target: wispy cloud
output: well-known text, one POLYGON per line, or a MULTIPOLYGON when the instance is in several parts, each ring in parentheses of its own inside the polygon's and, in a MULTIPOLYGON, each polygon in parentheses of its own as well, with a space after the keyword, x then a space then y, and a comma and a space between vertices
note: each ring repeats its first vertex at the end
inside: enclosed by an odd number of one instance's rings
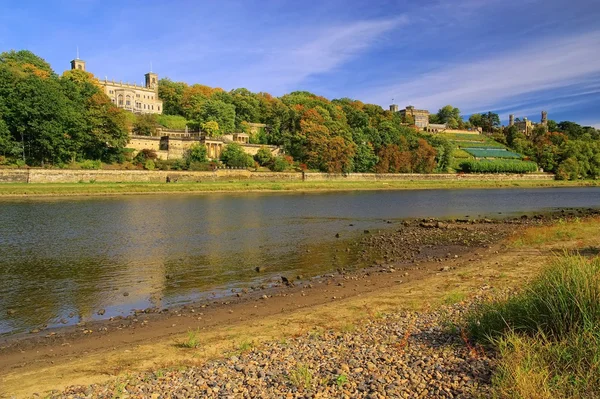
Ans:
POLYGON ((337 26, 313 30, 304 29, 279 39, 276 44, 267 47, 265 56, 259 61, 245 70, 238 76, 238 80, 248 87, 259 86, 268 83, 268 88, 274 92, 282 93, 287 90, 296 88, 300 82, 311 76, 332 71, 371 47, 384 34, 406 23, 406 18, 401 16, 393 19, 359 21, 337 26))
POLYGON ((507 100, 531 93, 569 86, 580 87, 581 92, 589 91, 586 87, 599 77, 600 69, 600 54, 591 50, 600 48, 600 30, 580 34, 555 39, 549 38, 530 44, 515 51, 493 56, 486 59, 465 61, 448 67, 398 82, 391 83, 386 87, 381 87, 363 94, 366 99, 378 103, 384 103, 389 97, 401 98, 417 106, 432 109, 436 109, 446 104, 458 105, 466 113, 483 111, 497 107, 507 100))

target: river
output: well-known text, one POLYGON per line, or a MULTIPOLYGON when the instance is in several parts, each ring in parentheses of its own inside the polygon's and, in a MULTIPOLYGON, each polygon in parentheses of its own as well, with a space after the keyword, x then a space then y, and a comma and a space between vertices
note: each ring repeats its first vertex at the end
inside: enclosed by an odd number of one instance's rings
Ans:
POLYGON ((600 188, 547 188, 537 189, 370 191, 315 193, 263 193, 186 195, 153 195, 71 198, 5 199, 0 201, 0 334, 12 334, 46 326, 52 327, 128 314, 134 309, 174 306, 201 299, 220 297, 234 290, 265 283, 282 275, 312 276, 325 273, 341 266, 356 265, 357 254, 345 248, 367 229, 385 229, 405 218, 501 217, 524 213, 550 211, 559 208, 600 208, 600 188), (264 267, 266 272, 256 273, 256 266, 264 267))

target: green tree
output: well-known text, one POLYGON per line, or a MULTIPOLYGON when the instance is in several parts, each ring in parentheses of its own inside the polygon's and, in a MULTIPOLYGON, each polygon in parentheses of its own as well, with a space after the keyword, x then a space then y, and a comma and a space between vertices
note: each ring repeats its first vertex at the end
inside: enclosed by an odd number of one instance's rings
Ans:
POLYGON ((354 161, 354 168, 356 172, 363 173, 369 173, 374 172, 375 165, 377 164, 379 160, 374 150, 373 146, 369 143, 361 143, 357 145, 354 161))
POLYGON ((218 135, 220 131, 220 128, 218 122, 211 120, 201 124, 201 129, 205 132, 206 132, 209 137, 214 137, 218 135))
POLYGON ((483 130, 487 132, 492 133, 494 129, 500 126, 500 119, 498 114, 490 111, 488 113, 484 114, 481 115, 481 121, 483 130))
POLYGON ((138 114, 132 128, 132 133, 136 135, 151 136, 155 136, 157 131, 157 116, 154 114, 138 114))
POLYGON ((185 153, 185 159, 188 164, 195 162, 202 163, 207 162, 208 158, 207 157, 207 150, 206 146, 200 143, 194 143, 185 153))
POLYGON ((174 82, 167 78, 159 79, 158 86, 158 95, 163 103, 163 114, 172 115, 184 115, 183 100, 183 96, 185 91, 188 86, 185 82, 174 82))
POLYGON ((266 166, 270 164, 273 160, 273 156, 270 149, 269 148, 262 146, 257 152, 254 157, 254 160, 261 166, 266 166))
POLYGON ((447 105, 442 108, 438 110, 437 117, 438 123, 443 123, 441 124, 453 122, 458 127, 458 121, 462 119, 459 109, 450 105, 447 105))
POLYGON ((239 144, 235 143, 230 143, 225 147, 221 153, 220 158, 223 163, 230 167, 250 167, 254 165, 254 160, 249 154, 245 153, 243 149, 239 144))
POLYGON ((209 99, 200 104, 197 110, 191 110, 191 119, 200 125, 207 122, 212 121, 217 122, 220 133, 230 133, 234 131, 235 127, 235 107, 222 101, 209 99))

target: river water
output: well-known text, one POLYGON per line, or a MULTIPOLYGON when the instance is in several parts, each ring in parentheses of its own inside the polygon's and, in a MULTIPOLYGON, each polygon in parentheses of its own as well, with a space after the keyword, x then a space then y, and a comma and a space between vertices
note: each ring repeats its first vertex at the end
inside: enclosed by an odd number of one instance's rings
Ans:
POLYGON ((0 334, 18 333, 45 326, 52 327, 120 315, 127 315, 134 309, 172 306, 196 300, 217 297, 242 288, 260 284, 283 275, 311 276, 326 273, 339 267, 356 264, 357 254, 344 249, 367 229, 384 229, 392 227, 387 221, 395 222, 407 218, 494 217, 575 207, 600 208, 600 188, 557 188, 551 189, 419 190, 409 191, 369 191, 321 193, 269 193, 182 195, 152 195, 54 199, 17 199, 0 201, 0 334), (267 270, 258 274, 254 269, 260 265, 267 270), (102 316, 97 314, 100 309, 106 310, 102 316))

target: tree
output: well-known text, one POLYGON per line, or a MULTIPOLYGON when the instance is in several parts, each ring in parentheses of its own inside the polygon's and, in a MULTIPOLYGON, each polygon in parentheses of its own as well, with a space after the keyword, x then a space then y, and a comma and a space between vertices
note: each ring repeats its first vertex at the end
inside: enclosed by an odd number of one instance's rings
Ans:
POLYGON ((369 143, 362 143, 357 145, 356 151, 354 159, 354 170, 359 173, 368 173, 373 172, 376 164, 378 163, 379 159, 375 153, 373 146, 369 143))
POLYGON ((500 119, 498 114, 490 111, 488 113, 481 115, 481 121, 483 130, 487 132, 492 133, 494 128, 500 126, 500 119))
POLYGON ((268 148, 263 146, 258 150, 254 157, 254 160, 261 166, 266 166, 270 164, 273 160, 273 156, 270 149, 268 148))
POLYGON ((157 131, 157 116, 154 114, 138 114, 132 128, 132 133, 136 135, 151 136, 155 136, 157 131))
POLYGON ((220 130, 218 122, 214 121, 210 120, 212 121, 208 121, 201 124, 201 129, 206 132, 209 137, 214 137, 218 135, 220 130))
POLYGON ((200 143, 194 143, 185 153, 184 157, 188 164, 193 162, 197 162, 202 163, 207 162, 207 150, 206 146, 200 143))
POLYGON ((235 143, 230 143, 225 147, 221 153, 220 158, 227 166, 234 167, 250 167, 254 165, 254 160, 250 155, 245 153, 243 149, 239 144, 235 143))
POLYGON ((437 117, 437 123, 445 124, 451 122, 458 126, 458 121, 463 119, 460 115, 460 110, 457 108, 450 105, 447 105, 442 108, 438 110, 437 117))
POLYGON ((484 128, 484 123, 482 115, 478 113, 474 113, 476 114, 472 114, 469 118, 469 121, 472 126, 484 128))
POLYGON ((436 166, 436 151, 426 140, 422 139, 418 139, 417 146, 413 152, 412 163, 412 169, 417 173, 429 173, 433 172, 436 166))
POLYGON ((183 99, 184 93, 189 86, 183 82, 174 82, 167 78, 159 79, 158 86, 158 96, 163 102, 163 114, 172 115, 184 115, 183 99))
POLYGON ((202 126, 202 124, 211 121, 217 122, 220 133, 229 133, 234 131, 235 127, 235 107, 222 101, 209 99, 199 104, 197 108, 191 110, 189 115, 198 125, 202 126))

